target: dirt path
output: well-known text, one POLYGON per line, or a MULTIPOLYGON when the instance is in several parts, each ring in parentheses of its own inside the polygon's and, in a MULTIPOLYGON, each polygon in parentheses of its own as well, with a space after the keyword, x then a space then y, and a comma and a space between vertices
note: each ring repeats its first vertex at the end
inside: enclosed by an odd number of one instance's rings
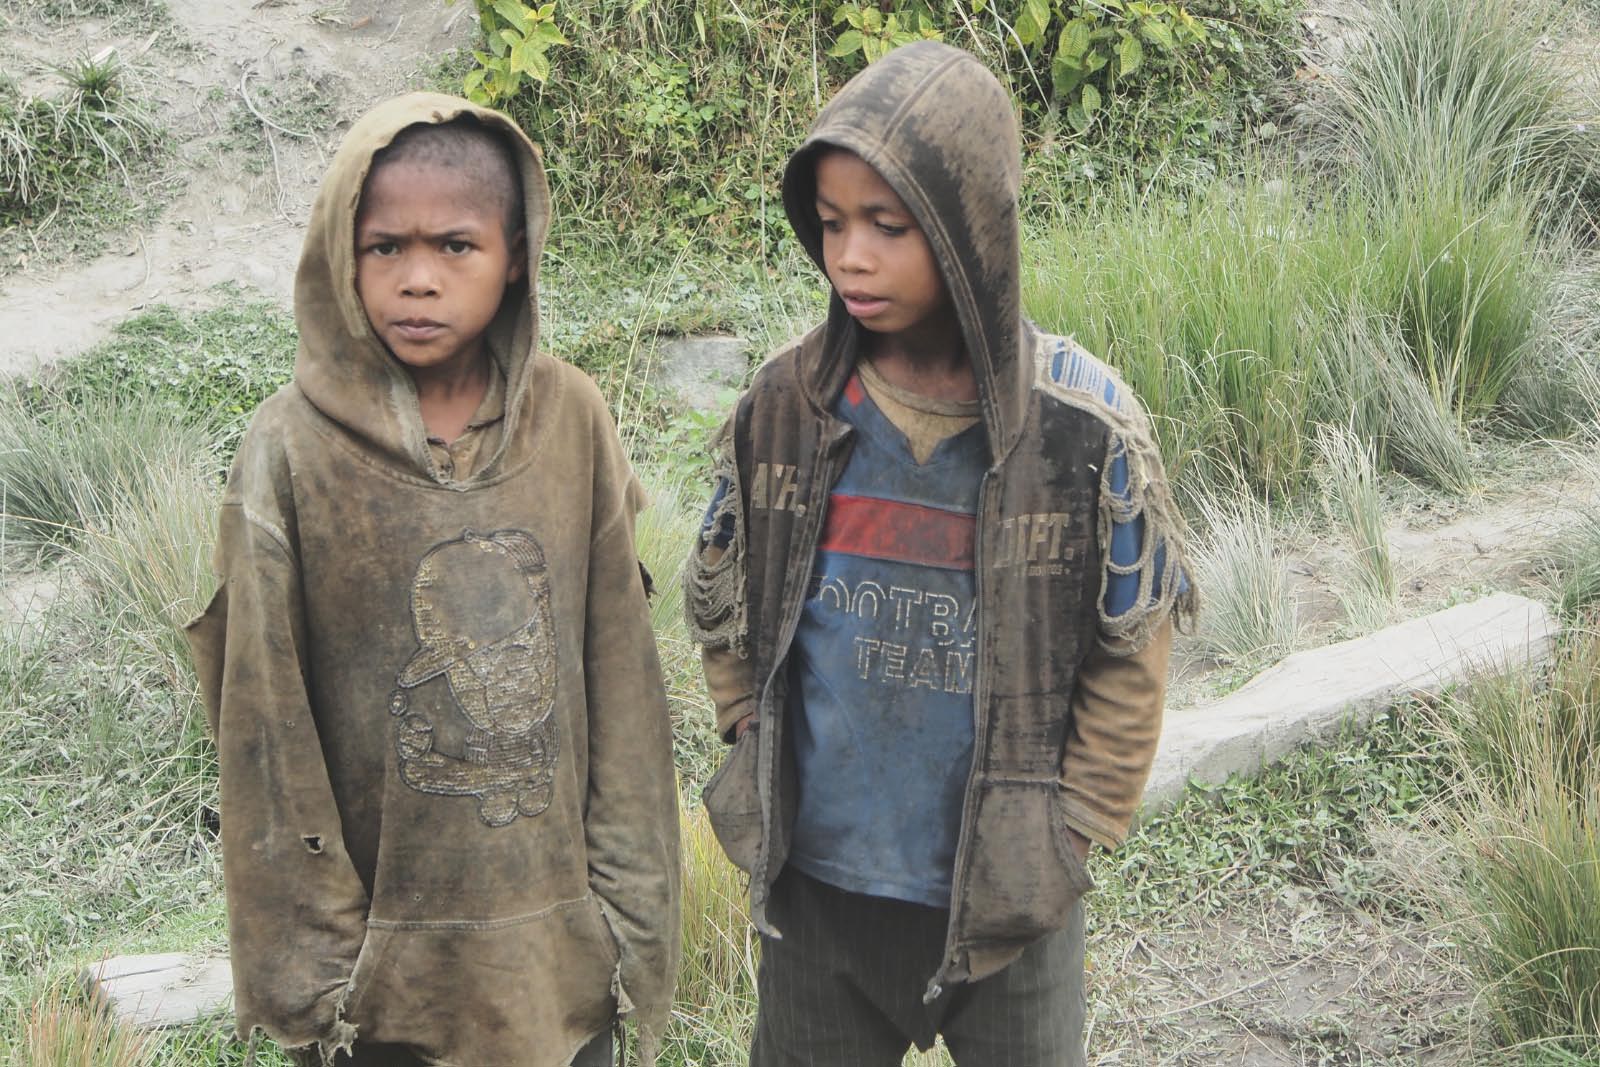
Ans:
POLYGON ((49 266, 45 255, 0 267, 0 375, 24 373, 86 349, 132 312, 156 302, 186 307, 207 306, 226 298, 213 288, 226 281, 258 290, 287 304, 307 212, 326 159, 351 120, 374 100, 418 83, 447 51, 469 41, 469 3, 448 7, 439 0, 354 0, 342 5, 309 0, 259 0, 253 3, 218 4, 204 0, 167 0, 171 18, 154 24, 127 17, 48 23, 26 11, 0 19, 0 66, 32 92, 49 92, 56 86, 55 66, 114 47, 157 107, 160 120, 173 134, 176 156, 173 179, 183 187, 148 232, 121 235, 107 253, 88 261, 49 266), (250 120, 252 106, 275 120, 282 129, 265 128, 250 120))

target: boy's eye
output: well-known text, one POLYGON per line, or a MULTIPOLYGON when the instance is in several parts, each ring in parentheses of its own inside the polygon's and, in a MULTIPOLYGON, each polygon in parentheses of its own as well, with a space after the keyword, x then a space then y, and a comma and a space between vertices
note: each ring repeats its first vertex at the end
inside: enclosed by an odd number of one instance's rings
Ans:
POLYGON ((453 255, 458 255, 463 254, 470 250, 471 246, 467 241, 458 239, 452 239, 444 242, 443 247, 446 252, 453 255))
POLYGON ((823 217, 819 219, 821 227, 825 232, 834 233, 839 232, 842 228, 842 221, 836 218, 831 218, 823 217))
POLYGON ((909 228, 907 225, 878 222, 877 227, 881 233, 891 237, 898 237, 908 232, 909 228))
POLYGON ((380 256, 391 256, 398 253, 398 245, 392 241, 377 241, 368 246, 368 251, 373 254, 380 256))

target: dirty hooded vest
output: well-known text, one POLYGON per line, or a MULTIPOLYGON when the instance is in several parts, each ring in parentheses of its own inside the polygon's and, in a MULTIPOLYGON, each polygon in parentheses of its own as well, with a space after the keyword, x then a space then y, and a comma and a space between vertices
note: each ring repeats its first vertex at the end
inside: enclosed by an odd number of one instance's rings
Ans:
POLYGON ((259 408, 232 467, 221 512, 217 561, 221 590, 189 631, 221 766, 222 838, 238 1028, 331 1055, 354 1040, 414 1045, 429 1063, 561 1067, 620 1012, 638 1019, 647 1056, 667 1017, 678 946, 677 822, 668 715, 632 531, 642 497, 599 391, 581 372, 537 350, 536 268, 550 213, 539 152, 507 118, 451 97, 416 93, 380 105, 350 129, 313 208, 295 288, 300 341, 293 381, 259 408), (431 462, 413 381, 372 332, 355 289, 354 214, 374 154, 410 124, 445 122, 468 113, 504 137, 518 163, 525 209, 527 275, 508 288, 486 340, 506 375, 505 429, 491 456, 465 481, 450 480, 431 462))
MULTIPOLYGON (((1005 967, 1033 940, 1063 926, 1089 880, 1065 833, 1069 820, 1120 837, 1094 804, 1100 774, 1141 781, 1145 772, 1106 765, 1074 771, 1071 701, 1079 667, 1095 644, 1113 654, 1141 649, 1175 606, 1193 606, 1181 583, 1182 535, 1145 417, 1128 390, 1105 366, 1068 340, 1043 336, 1021 314, 1017 198, 1020 164, 1011 100, 971 54, 925 41, 898 49, 859 73, 831 101, 786 169, 783 197, 790 221, 811 258, 825 271, 813 176, 820 152, 846 148, 875 168, 915 216, 941 270, 976 377, 990 463, 980 490, 974 558, 977 604, 973 763, 964 793, 944 961, 928 987, 930 1000, 952 982, 980 979, 1005 967), (1139 575, 1135 607, 1112 618, 1102 609, 1104 557, 1113 523, 1143 521, 1143 547, 1124 572, 1139 575), (1125 487, 1108 480, 1113 461, 1129 476, 1125 487)), ((833 412, 860 350, 861 329, 833 293, 826 321, 763 365, 723 432, 718 475, 729 490, 714 502, 701 543, 724 549, 714 557, 693 556, 686 578, 686 609, 694 635, 709 649, 732 648, 748 658, 758 717, 706 790, 706 807, 731 857, 751 871, 752 918, 770 936, 765 904, 791 847, 796 785, 790 717, 792 647, 832 486, 849 458, 853 433, 833 412)))

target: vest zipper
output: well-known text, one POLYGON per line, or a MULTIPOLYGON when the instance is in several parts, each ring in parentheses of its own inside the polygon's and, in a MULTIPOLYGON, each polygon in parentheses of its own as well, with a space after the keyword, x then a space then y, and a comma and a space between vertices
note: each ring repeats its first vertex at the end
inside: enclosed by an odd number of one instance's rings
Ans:
MULTIPOLYGON (((762 799, 769 823, 763 827, 761 848, 752 884, 762 886, 760 933, 781 940, 781 933, 765 919, 766 903, 773 880, 768 877, 773 821, 781 816, 772 801, 775 766, 782 725, 776 716, 768 717, 772 710, 771 693, 778 672, 785 665, 805 604, 804 585, 799 594, 792 597, 793 603, 783 605, 785 614, 778 644, 774 650, 773 665, 763 685, 757 711, 765 721, 758 741, 759 773, 758 789, 766 792, 762 799)), ((820 443, 812 483, 802 519, 807 524, 801 552, 791 559, 790 569, 799 571, 802 559, 807 573, 813 567, 817 544, 820 540, 822 506, 835 481, 827 458, 854 433, 848 423, 830 416, 829 432, 820 443)), ((785 580, 786 595, 795 579, 792 573, 785 580)))

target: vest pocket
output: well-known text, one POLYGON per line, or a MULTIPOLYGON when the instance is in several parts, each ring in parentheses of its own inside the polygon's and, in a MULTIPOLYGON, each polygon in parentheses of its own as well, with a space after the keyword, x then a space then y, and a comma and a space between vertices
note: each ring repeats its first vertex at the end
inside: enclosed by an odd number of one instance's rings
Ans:
POLYGON ((761 843, 762 823, 758 784, 758 745, 759 723, 754 721, 733 746, 723 764, 707 782, 702 792, 702 800, 714 834, 731 862, 746 873, 752 872, 756 864, 761 843))
POLYGON ((1093 885, 1068 838, 1059 784, 1052 779, 988 779, 981 784, 978 804, 969 836, 971 851, 960 903, 963 939, 973 941, 1017 941, 1029 939, 1066 926, 1070 909, 1093 885))

